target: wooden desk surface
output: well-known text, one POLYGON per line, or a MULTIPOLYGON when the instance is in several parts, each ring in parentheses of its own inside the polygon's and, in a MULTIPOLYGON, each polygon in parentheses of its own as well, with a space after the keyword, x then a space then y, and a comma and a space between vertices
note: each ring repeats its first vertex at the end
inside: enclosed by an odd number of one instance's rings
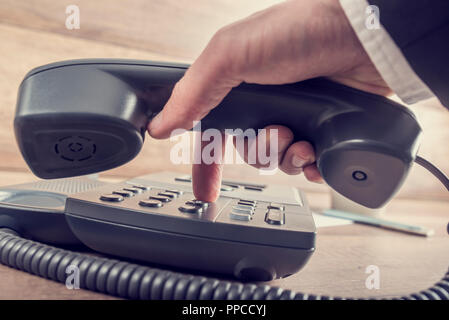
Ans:
MULTIPOLYGON (((272 282, 268 284, 298 291, 323 295, 335 295, 361 297, 378 296, 387 297, 415 292, 428 287, 440 279, 449 267, 449 237, 446 231, 446 226, 449 221, 449 201, 435 201, 395 199, 387 206, 386 215, 393 220, 420 225, 435 229, 436 234, 429 239, 356 224, 318 229, 316 251, 309 262, 302 271, 288 278, 272 282), (368 290, 365 285, 367 275, 365 271, 368 265, 378 266, 380 270, 380 290, 368 290)), ((113 299, 113 297, 84 290, 68 290, 64 285, 0 265, 0 299, 113 299)), ((0 184, 4 185, 31 181, 35 179, 31 174, 18 172, 0 172, 0 184)), ((330 201, 328 193, 308 193, 308 198, 313 208, 320 209, 329 207, 330 201)))

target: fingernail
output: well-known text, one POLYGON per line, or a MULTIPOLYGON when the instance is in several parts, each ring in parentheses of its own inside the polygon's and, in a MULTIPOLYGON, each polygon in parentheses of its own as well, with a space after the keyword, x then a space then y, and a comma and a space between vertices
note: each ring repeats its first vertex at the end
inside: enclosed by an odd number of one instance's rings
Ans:
POLYGON ((305 165, 307 161, 295 155, 293 155, 291 161, 291 162, 294 167, 301 168, 305 165))
POLYGON ((150 133, 155 130, 161 125, 162 121, 162 112, 160 112, 152 119, 149 125, 149 129, 150 133))

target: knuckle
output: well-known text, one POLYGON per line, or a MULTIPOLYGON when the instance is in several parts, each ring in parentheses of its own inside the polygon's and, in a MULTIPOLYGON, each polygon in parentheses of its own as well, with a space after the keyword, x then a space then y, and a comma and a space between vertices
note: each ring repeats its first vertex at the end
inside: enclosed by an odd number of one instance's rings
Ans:
POLYGON ((212 38, 209 44, 209 45, 214 51, 225 52, 229 49, 231 42, 232 44, 231 40, 233 37, 229 28, 225 27, 223 27, 216 32, 212 38))
POLYGON ((238 38, 239 34, 235 32, 232 26, 225 26, 218 30, 214 35, 208 45, 207 50, 209 50, 213 56, 214 66, 215 70, 225 76, 232 76, 240 66, 237 62, 239 61, 239 53, 241 49, 236 46, 236 42, 238 38))

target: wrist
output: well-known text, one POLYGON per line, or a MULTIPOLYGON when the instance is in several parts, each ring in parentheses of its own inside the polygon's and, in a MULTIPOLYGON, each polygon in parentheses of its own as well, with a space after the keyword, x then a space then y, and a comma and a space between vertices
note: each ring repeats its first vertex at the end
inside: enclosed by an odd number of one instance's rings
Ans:
POLYGON ((330 57, 330 61, 332 62, 327 71, 327 75, 331 76, 335 74, 340 74, 365 64, 370 63, 370 59, 355 32, 339 1, 335 0, 324 0, 322 7, 323 12, 321 15, 323 25, 327 30, 323 31, 332 37, 322 45, 328 48, 328 54, 330 57))

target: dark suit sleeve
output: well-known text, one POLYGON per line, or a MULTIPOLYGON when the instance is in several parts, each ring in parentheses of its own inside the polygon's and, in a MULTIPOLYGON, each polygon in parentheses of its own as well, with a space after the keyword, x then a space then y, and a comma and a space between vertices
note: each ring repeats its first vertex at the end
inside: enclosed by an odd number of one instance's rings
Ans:
POLYGON ((380 21, 400 49, 415 72, 421 79, 434 93, 445 106, 449 108, 449 0, 369 0, 369 4, 378 6, 380 15, 380 21))

